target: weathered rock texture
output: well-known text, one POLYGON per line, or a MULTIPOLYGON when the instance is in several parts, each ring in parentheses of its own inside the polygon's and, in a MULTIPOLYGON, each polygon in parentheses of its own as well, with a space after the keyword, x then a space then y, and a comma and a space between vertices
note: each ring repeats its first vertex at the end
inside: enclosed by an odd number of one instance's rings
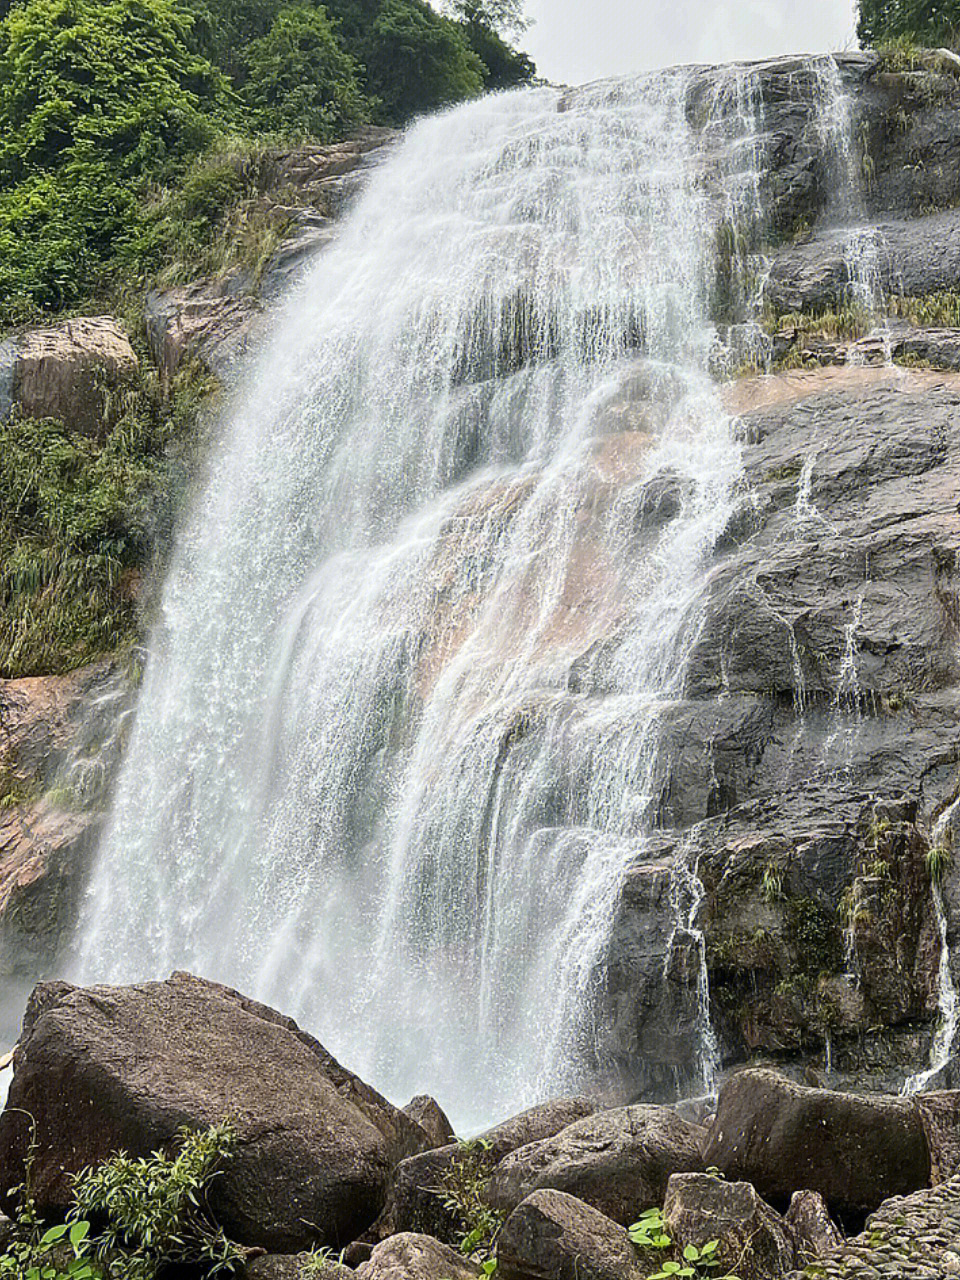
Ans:
POLYGON ((797 1259, 795 1239, 791 1228, 757 1193, 748 1182, 726 1182, 708 1174, 677 1174, 669 1180, 664 1206, 665 1230, 680 1251, 691 1245, 699 1249, 714 1239, 721 1242, 715 1258, 723 1270, 736 1274, 744 1280, 769 1280, 794 1266, 797 1259))
POLYGON ((574 1197, 559 1191, 540 1189, 523 1201, 506 1220, 497 1244, 498 1274, 506 1280, 642 1280, 639 1259, 625 1229, 574 1197))
POLYGON ((339 1248, 365 1229, 379 1212, 389 1172, 399 1160, 427 1143, 420 1128, 337 1062, 291 1020, 224 987, 179 973, 165 982, 130 987, 78 989, 61 982, 38 986, 28 1006, 6 1109, 0 1119, 0 1190, 7 1193, 22 1180, 29 1129, 25 1114, 35 1117, 39 1147, 32 1184, 40 1212, 57 1212, 70 1204, 71 1174, 122 1149, 135 1157, 171 1145, 181 1125, 203 1127, 229 1120, 237 1132, 238 1150, 214 1185, 210 1202, 220 1224, 238 1242, 288 1254, 317 1243, 339 1248))
POLYGON ((929 1151, 920 1115, 910 1100, 890 1097, 867 1097, 799 1086, 772 1071, 764 1069, 739 1072, 721 1087, 716 1118, 703 1154, 706 1164, 716 1166, 728 1179, 749 1181, 765 1199, 785 1208, 794 1191, 804 1187, 819 1192, 833 1212, 854 1220, 873 1210, 888 1196, 909 1193, 929 1184, 931 1168, 929 1151))
POLYGON ((519 1147, 500 1162, 490 1176, 487 1193, 493 1206, 509 1212, 536 1190, 549 1189, 571 1194, 626 1227, 652 1205, 661 1203, 671 1174, 703 1169, 701 1150, 707 1131, 686 1121, 667 1107, 637 1105, 604 1111, 571 1124, 552 1137, 519 1147))
POLYGON ((9 387, 0 414, 16 405, 25 417, 59 419, 72 429, 93 436, 103 436, 123 412, 125 395, 137 377, 138 361, 129 340, 116 320, 109 316, 75 318, 47 328, 30 330, 8 343, 9 387))
POLYGON ((855 1276, 868 1280, 891 1277, 900 1280, 946 1280, 960 1273, 960 1178, 955 1178, 935 1188, 919 1191, 910 1196, 888 1200, 867 1221, 863 1232, 802 1271, 790 1273, 785 1280, 846 1280, 855 1276))

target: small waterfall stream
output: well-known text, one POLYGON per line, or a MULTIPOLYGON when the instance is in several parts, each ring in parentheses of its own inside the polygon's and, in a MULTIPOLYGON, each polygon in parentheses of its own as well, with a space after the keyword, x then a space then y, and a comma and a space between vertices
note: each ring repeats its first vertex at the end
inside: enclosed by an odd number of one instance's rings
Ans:
MULTIPOLYGON (((629 868, 657 862, 667 714, 683 691, 686 661, 699 632, 706 555, 731 513, 741 474, 739 444, 712 377, 722 343, 709 314, 719 228, 759 216, 759 94, 753 69, 672 71, 565 92, 546 89, 492 97, 418 124, 372 179, 341 233, 288 306, 274 339, 238 396, 200 501, 181 537, 153 637, 141 704, 78 931, 77 977, 125 981, 187 968, 238 986, 294 1015, 352 1067, 397 1101, 429 1087, 463 1127, 605 1076, 606 955, 629 868)), ((692 996, 701 1057, 688 1074, 709 1084, 716 1066, 698 910, 702 889, 680 841, 672 868, 675 929, 698 940, 700 976, 692 996)))

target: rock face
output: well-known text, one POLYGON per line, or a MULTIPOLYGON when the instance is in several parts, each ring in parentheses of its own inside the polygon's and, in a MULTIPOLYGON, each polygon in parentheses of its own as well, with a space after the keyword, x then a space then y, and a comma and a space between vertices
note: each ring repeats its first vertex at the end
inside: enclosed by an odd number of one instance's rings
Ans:
MULTIPOLYGON (((111 316, 79 317, 48 328, 28 331, 9 344, 5 362, 9 368, 9 388, 5 398, 8 406, 16 405, 24 416, 37 418, 58 418, 73 430, 100 438, 107 432, 122 412, 124 391, 135 381, 139 363, 127 336, 111 316)), ((0 397, 0 413, 4 407, 0 397)))
POLYGON ((703 1168, 701 1150, 706 1133, 701 1127, 688 1122, 666 1107, 638 1105, 601 1112, 570 1125, 554 1136, 521 1147, 505 1157, 489 1177, 488 1194, 493 1206, 509 1212, 536 1190, 549 1189, 569 1193, 625 1227, 636 1220, 645 1209, 662 1202, 670 1175, 703 1168))
POLYGON ((781 1275, 796 1264, 796 1247, 791 1229, 777 1213, 759 1197, 754 1187, 747 1182, 726 1182, 705 1174, 680 1174, 671 1177, 664 1202, 664 1220, 666 1231, 681 1250, 690 1245, 700 1249, 711 1240, 720 1239, 721 1245, 716 1257, 723 1271, 734 1272, 745 1280, 764 1280, 781 1275))
POLYGON ((818 1192, 803 1190, 794 1193, 784 1219, 795 1240, 798 1261, 804 1263, 814 1262, 842 1244, 842 1234, 830 1216, 826 1203, 818 1192))
MULTIPOLYGON (((27 985, 23 1000, 39 973, 48 972, 76 917, 77 903, 89 857, 94 849, 110 777, 118 759, 132 710, 134 683, 121 667, 106 661, 67 675, 0 681, 0 972, 9 986, 27 985)), ((15 1025, 1 1028, 4 1039, 15 1040, 15 1025)))
POLYGON ((812 1274, 824 1280, 844 1280, 855 1275, 866 1277, 881 1276, 907 1280, 943 1280, 960 1274, 960 1178, 954 1178, 940 1186, 889 1200, 868 1218, 863 1233, 840 1244, 816 1263, 816 1268, 790 1273, 784 1280, 807 1280, 812 1274))
POLYGON ((642 1280, 638 1256, 625 1230, 596 1210, 571 1196, 559 1191, 540 1190, 525 1199, 506 1220, 497 1244, 498 1274, 506 1280, 642 1280))
POLYGON ((808 1188, 820 1193, 833 1212, 856 1221, 889 1196, 908 1193, 929 1184, 930 1158, 921 1118, 909 1100, 889 1097, 866 1097, 799 1086, 772 1071, 763 1069, 742 1071, 722 1085, 717 1114, 704 1154, 705 1163, 718 1167, 727 1178, 748 1180, 765 1199, 785 1207, 795 1189, 808 1188))
POLYGON ((40 1151, 34 1170, 36 1200, 42 1212, 61 1210, 70 1202, 70 1174, 121 1149, 140 1156, 171 1143, 181 1125, 205 1126, 230 1119, 237 1131, 239 1151, 216 1182, 210 1202, 218 1219, 232 1239, 283 1254, 317 1243, 339 1248, 367 1227, 379 1211, 388 1174, 397 1161, 421 1147, 425 1139, 419 1127, 344 1068, 290 1020, 226 988, 179 973, 168 981, 131 987, 79 989, 58 982, 37 987, 28 1007, 7 1106, 0 1120, 0 1188, 6 1193, 21 1180, 28 1132, 22 1112, 35 1117, 40 1151))
POLYGON ((454 1140, 456 1135, 448 1118, 435 1099, 427 1095, 417 1095, 403 1109, 404 1113, 420 1126, 428 1136, 435 1147, 449 1146, 454 1140))

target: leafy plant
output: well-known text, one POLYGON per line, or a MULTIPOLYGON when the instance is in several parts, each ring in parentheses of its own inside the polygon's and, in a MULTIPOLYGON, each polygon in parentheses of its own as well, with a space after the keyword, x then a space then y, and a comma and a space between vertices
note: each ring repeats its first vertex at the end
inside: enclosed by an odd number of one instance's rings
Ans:
POLYGON ((28 1113, 22 1112, 28 1119, 30 1136, 24 1161, 24 1181, 10 1192, 16 1205, 13 1229, 13 1238, 6 1251, 0 1257, 0 1277, 8 1276, 13 1280, 100 1280, 102 1273, 84 1256, 88 1243, 90 1225, 88 1221, 79 1219, 45 1229, 37 1210, 33 1186, 33 1175, 38 1152, 36 1120, 28 1113))
POLYGON ((489 1207, 485 1198, 486 1182, 491 1171, 490 1144, 481 1138, 470 1141, 459 1140, 457 1155, 441 1176, 439 1192, 445 1207, 458 1219, 462 1233, 459 1247, 464 1254, 477 1256, 482 1262, 493 1261, 490 1256, 505 1218, 502 1211, 489 1207))
POLYGON ((931 846, 926 855, 926 866, 931 883, 938 885, 942 882, 944 876, 953 864, 953 852, 943 844, 931 846))
POLYGON ((149 1157, 133 1159, 121 1153, 97 1167, 84 1170, 76 1177, 70 1222, 106 1220, 106 1227, 88 1240, 91 1254, 121 1280, 153 1280, 168 1266, 199 1267, 209 1278, 233 1271, 244 1261, 247 1251, 228 1240, 209 1212, 205 1197, 223 1162, 232 1158, 237 1137, 229 1124, 224 1123, 196 1133, 184 1128, 179 1132, 180 1149, 174 1157, 158 1151, 149 1157))
POLYGON ((663 1213, 661 1209, 654 1207, 644 1212, 638 1221, 630 1226, 628 1230, 631 1241, 640 1248, 655 1249, 666 1249, 673 1243, 670 1236, 666 1234, 663 1213))

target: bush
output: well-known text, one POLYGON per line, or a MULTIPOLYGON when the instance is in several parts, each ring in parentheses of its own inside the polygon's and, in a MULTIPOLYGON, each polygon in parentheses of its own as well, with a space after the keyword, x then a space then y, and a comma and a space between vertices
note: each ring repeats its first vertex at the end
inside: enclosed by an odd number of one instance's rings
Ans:
POLYGON ((266 35, 249 43, 243 55, 248 72, 243 94, 261 128, 311 136, 328 142, 370 119, 370 108, 359 86, 357 62, 343 49, 324 8, 301 4, 280 10, 266 35))
POLYGON ((0 677, 60 673, 134 642, 139 632, 136 590, 141 569, 164 552, 171 540, 173 519, 190 464, 177 449, 210 384, 190 369, 179 378, 171 400, 162 402, 155 380, 144 383, 131 399, 124 415, 102 445, 54 420, 10 419, 0 424, 0 604, 0 677))
POLYGON ((858 8, 858 35, 863 45, 874 46, 884 41, 904 37, 929 45, 954 45, 960 35, 960 0, 860 0, 858 8))

